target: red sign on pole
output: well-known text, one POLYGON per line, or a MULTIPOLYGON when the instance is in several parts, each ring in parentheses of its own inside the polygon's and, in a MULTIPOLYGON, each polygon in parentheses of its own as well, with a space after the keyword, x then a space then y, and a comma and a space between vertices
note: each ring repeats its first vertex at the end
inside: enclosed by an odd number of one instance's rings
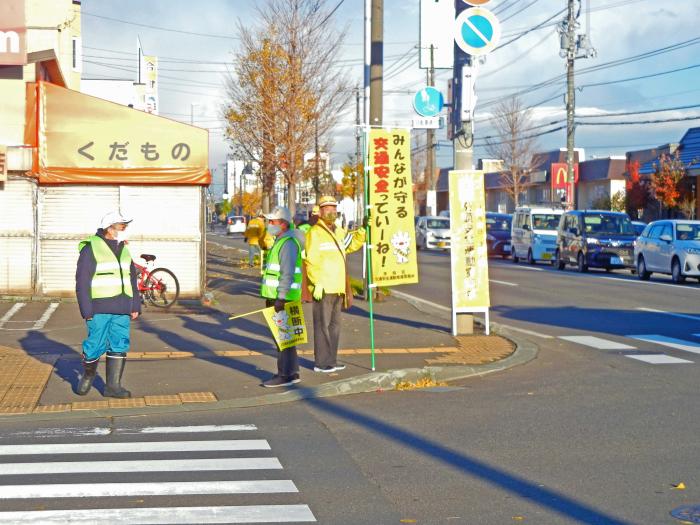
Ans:
MULTIPOLYGON (((552 194, 553 198, 556 197, 563 201, 570 202, 570 187, 567 176, 568 172, 567 165, 566 163, 552 163, 551 168, 551 180, 552 194)), ((577 163, 574 166, 574 182, 577 187, 579 178, 579 167, 577 163)))
POLYGON ((26 46, 26 37, 25 4, 24 0, 2 0, 0 3, 0 65, 25 65, 27 57, 26 46))

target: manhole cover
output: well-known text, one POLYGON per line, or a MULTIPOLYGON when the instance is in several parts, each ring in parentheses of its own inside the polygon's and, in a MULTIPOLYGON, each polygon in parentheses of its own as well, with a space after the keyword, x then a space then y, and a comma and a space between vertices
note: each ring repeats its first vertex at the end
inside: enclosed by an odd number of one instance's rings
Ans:
POLYGON ((686 505, 677 508, 670 512, 672 516, 677 519, 696 524, 700 524, 700 505, 686 505))

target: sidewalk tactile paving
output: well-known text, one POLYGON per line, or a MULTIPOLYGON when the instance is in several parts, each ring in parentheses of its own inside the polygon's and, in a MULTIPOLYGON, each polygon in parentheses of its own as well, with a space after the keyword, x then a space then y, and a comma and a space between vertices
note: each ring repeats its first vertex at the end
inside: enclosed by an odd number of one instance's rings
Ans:
POLYGON ((207 403, 219 401, 213 392, 189 392, 187 393, 182 393, 178 394, 183 404, 184 403, 207 403))
POLYGON ((88 410, 105 409, 109 408, 109 403, 105 400, 103 401, 92 401, 74 402, 70 405, 73 411, 84 410, 88 410))
POLYGON ((146 405, 151 406, 157 406, 178 405, 183 404, 179 396, 175 394, 176 395, 160 395, 146 396, 144 397, 146 405))
POLYGON ((0 408, 0 416, 9 415, 18 415, 27 414, 31 412, 31 408, 23 407, 9 407, 7 408, 0 408))
POLYGON ((108 402, 109 408, 136 408, 145 407, 146 405, 144 398, 140 397, 138 398, 116 399, 109 399, 108 402))
POLYGON ((36 406, 43 391, 44 385, 39 386, 12 386, 5 394, 0 402, 0 409, 12 407, 28 407, 32 409, 36 406))
POLYGON ((71 404, 51 404, 53 405, 38 406, 34 408, 33 413, 50 413, 67 412, 71 411, 72 407, 71 404))

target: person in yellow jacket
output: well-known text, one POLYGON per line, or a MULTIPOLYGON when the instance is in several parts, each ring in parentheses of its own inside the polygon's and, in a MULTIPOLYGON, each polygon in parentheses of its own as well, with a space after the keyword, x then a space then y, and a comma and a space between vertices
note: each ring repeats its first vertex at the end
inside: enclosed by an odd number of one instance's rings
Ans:
POLYGON ((337 203, 334 197, 324 196, 319 201, 319 221, 311 227, 306 236, 306 268, 308 283, 308 289, 313 299, 313 312, 315 372, 329 373, 344 369, 346 365, 338 364, 337 359, 338 345, 340 333, 340 319, 341 309, 349 306, 352 297, 346 265, 346 254, 359 250, 365 241, 365 232, 364 227, 349 234, 342 228, 336 225, 337 213, 337 203))
POLYGON ((254 218, 250 220, 243 236, 248 244, 248 250, 249 266, 253 267, 256 253, 262 262, 262 255, 261 250, 269 249, 274 242, 274 238, 267 233, 265 222, 262 212, 260 210, 254 218))

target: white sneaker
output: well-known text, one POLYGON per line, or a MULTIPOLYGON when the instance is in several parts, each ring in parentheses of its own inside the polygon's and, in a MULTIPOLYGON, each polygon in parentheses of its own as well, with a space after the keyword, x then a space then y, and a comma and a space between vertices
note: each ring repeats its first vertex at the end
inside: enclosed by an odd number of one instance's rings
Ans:
POLYGON ((326 373, 330 373, 334 372, 338 369, 334 366, 330 366, 322 368, 315 366, 314 367, 314 372, 326 373))

